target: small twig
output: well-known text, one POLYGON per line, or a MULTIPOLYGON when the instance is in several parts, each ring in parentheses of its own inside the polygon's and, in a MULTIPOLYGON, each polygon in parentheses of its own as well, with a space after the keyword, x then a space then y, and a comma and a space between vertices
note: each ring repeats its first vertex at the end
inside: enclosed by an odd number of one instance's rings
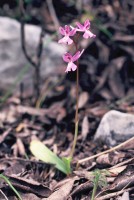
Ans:
POLYGON ((0 193, 3 195, 6 200, 8 200, 7 196, 5 195, 1 189, 0 188, 0 193))
POLYGON ((18 3, 19 9, 21 12, 22 17, 24 15, 25 15, 24 2, 23 0, 19 0, 18 3))
POLYGON ((13 128, 10 128, 6 130, 0 137, 0 145, 10 133, 12 129, 13 128))
POLYGON ((36 94, 36 100, 37 100, 40 94, 40 71, 41 61, 41 57, 43 50, 43 44, 44 32, 43 27, 40 34, 39 42, 37 50, 36 60, 37 58, 36 62, 35 73, 35 80, 34 84, 36 91, 35 90, 36 94))
POLYGON ((130 158, 130 159, 124 161, 113 166, 109 168, 109 170, 112 169, 116 169, 114 168, 120 167, 124 165, 129 163, 130 162, 134 160, 134 158, 130 158))
POLYGON ((36 59, 37 60, 33 61, 32 57, 29 56, 26 48, 25 35, 24 23, 22 20, 21 25, 21 39, 22 49, 25 56, 28 61, 35 69, 34 77, 34 81, 35 95, 37 99, 40 94, 40 86, 39 88, 40 82, 40 73, 41 57, 43 49, 43 42, 44 32, 43 27, 41 32, 40 34, 39 43, 37 48, 36 59))
POLYGON ((60 26, 60 24, 57 17, 53 4, 52 0, 47 0, 46 3, 47 1, 47 5, 52 18, 53 22, 55 26, 56 31, 58 31, 58 30, 60 26))
POLYGON ((116 150, 127 144, 133 140, 134 140, 134 137, 131 138, 124 142, 110 149, 103 152, 101 152, 95 155, 91 156, 87 158, 82 159, 77 162, 77 168, 81 163, 86 162, 94 158, 96 158, 102 155, 116 150))
POLYGON ((25 34, 25 25, 23 19, 21 22, 21 44, 23 52, 26 58, 30 64, 36 68, 36 64, 28 54, 26 47, 25 34))
POLYGON ((25 11, 24 7, 23 3, 24 4, 23 0, 19 0, 19 6, 21 17, 21 27, 20 31, 21 35, 21 44, 23 52, 25 56, 28 61, 32 66, 36 67, 36 64, 28 54, 27 51, 26 47, 25 34, 25 26, 24 19, 23 19, 25 15, 25 11))
POLYGON ((42 28, 39 39, 39 43, 37 49, 37 61, 36 65, 39 66, 41 65, 41 57, 43 49, 43 39, 45 34, 43 28, 42 28))
POLYGON ((119 195, 125 192, 126 192, 130 191, 134 189, 134 187, 132 187, 130 188, 116 192, 111 193, 97 198, 94 199, 97 200, 102 200, 111 199, 111 198, 119 195))
POLYGON ((25 11, 23 6, 23 2, 22 0, 18 1, 20 2, 19 4, 21 15, 22 20, 21 21, 21 44, 23 52, 26 58, 31 65, 35 68, 34 79, 34 86, 36 99, 37 101, 39 94, 40 96, 40 71, 41 61, 41 57, 43 49, 43 44, 44 32, 43 28, 42 28, 39 39, 39 43, 37 49, 36 55, 34 56, 35 58, 35 60, 33 60, 33 57, 29 56, 29 55, 26 48, 25 33, 25 27, 24 18, 23 20, 25 13, 25 11))

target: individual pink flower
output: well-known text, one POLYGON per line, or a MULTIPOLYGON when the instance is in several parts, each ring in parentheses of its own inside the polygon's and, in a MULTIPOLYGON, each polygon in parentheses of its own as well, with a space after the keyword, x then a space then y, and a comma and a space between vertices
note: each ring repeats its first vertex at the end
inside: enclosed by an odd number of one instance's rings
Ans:
POLYGON ((83 36, 86 40, 87 39, 90 37, 90 38, 94 38, 97 36, 95 35, 90 31, 89 32, 90 24, 90 23, 88 19, 84 22, 84 25, 83 25, 78 22, 76 24, 78 28, 77 31, 84 32, 83 36))
POLYGON ((75 71, 77 69, 77 65, 73 63, 78 60, 84 51, 84 48, 81 52, 79 51, 74 55, 73 56, 69 53, 65 53, 63 56, 63 60, 68 63, 67 67, 65 71, 66 72, 68 72, 72 70, 73 71, 75 71))
POLYGON ((70 37, 70 36, 74 36, 76 32, 76 28, 75 28, 71 30, 70 31, 70 27, 66 25, 65 24, 65 28, 61 27, 59 27, 59 30, 62 35, 64 35, 64 37, 57 42, 59 43, 68 44, 69 45, 73 43, 73 41, 70 37))

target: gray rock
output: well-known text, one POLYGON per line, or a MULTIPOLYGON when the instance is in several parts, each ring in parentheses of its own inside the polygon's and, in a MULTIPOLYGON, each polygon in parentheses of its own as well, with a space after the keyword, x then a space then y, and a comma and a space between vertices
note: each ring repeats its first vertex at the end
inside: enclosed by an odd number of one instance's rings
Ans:
POLYGON ((129 195, 129 191, 128 193, 127 191, 123 193, 122 197, 119 198, 119 200, 130 200, 129 195))
POLYGON ((94 138, 95 142, 96 140, 98 141, 106 144, 109 146, 114 146, 134 136, 134 115, 132 114, 124 113, 114 110, 112 110, 110 111, 104 115, 96 132, 94 138))
MULTIPOLYGON (((13 85, 21 70, 27 66, 28 62, 25 57, 22 50, 21 46, 20 29, 20 23, 13 19, 12 19, 5 17, 0 17, 0 89, 7 89, 11 86, 13 85)), ((58 67, 63 65, 62 56, 65 51, 66 51, 65 47, 64 47, 56 42, 51 41, 51 38, 47 35, 44 39, 44 46, 42 58, 41 71, 41 75, 44 80, 48 75, 53 74, 54 74, 58 71, 62 71, 62 69, 58 67)), ((28 50, 28 54, 31 55, 35 55, 36 49, 38 44, 40 32, 41 32, 41 28, 37 26, 31 25, 26 25, 25 28, 26 42, 26 46, 28 50)), ((28 66, 28 72, 27 72, 23 75, 23 79, 22 79, 26 86, 27 87, 31 87, 34 68, 29 65, 28 66)), ((20 82, 21 81, 20 76, 18 79, 20 79, 18 82, 20 82)), ((63 66, 63 71, 65 68, 63 66)))

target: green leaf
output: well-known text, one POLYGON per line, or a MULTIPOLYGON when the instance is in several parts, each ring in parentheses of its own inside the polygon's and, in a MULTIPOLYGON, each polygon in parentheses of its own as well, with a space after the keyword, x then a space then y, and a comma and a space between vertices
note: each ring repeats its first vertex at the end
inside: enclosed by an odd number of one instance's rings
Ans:
POLYGON ((32 140, 30 144, 30 150, 35 157, 45 162, 46 163, 52 164, 55 165, 56 168, 66 174, 68 174, 68 167, 66 167, 66 163, 62 160, 54 153, 47 147, 41 142, 38 140, 32 140))
POLYGON ((4 180, 14 192, 18 198, 19 200, 23 200, 22 199, 20 195, 16 189, 15 188, 7 177, 2 174, 0 174, 0 178, 4 179, 4 180))
POLYGON ((66 158, 68 157, 62 157, 62 159, 66 167, 67 174, 70 174, 71 172, 71 165, 72 157, 70 157, 66 158))

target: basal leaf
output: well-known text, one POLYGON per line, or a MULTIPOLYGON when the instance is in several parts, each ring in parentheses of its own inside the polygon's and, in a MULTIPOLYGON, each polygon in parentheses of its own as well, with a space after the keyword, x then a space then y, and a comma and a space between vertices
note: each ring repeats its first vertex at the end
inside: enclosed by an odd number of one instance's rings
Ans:
POLYGON ((30 144, 30 150, 35 157, 45 162, 46 163, 52 164, 56 166, 55 167, 61 171, 66 174, 68 174, 68 166, 66 169, 66 164, 54 153, 47 147, 41 142, 38 140, 32 140, 30 144))
POLYGON ((66 167, 67 174, 70 174, 71 172, 71 164, 72 158, 70 157, 62 157, 62 161, 63 161, 66 167))

